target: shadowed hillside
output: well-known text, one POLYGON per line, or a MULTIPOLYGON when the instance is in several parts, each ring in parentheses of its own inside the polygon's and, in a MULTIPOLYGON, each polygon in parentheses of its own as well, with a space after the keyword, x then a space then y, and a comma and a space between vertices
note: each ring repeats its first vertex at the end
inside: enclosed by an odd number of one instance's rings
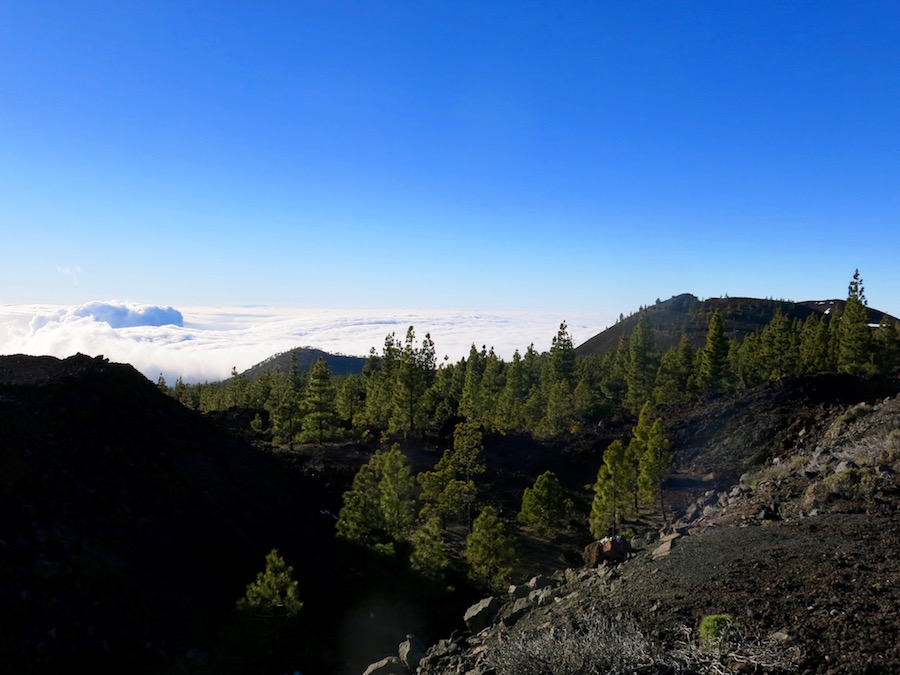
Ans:
POLYGON ((293 670, 338 673, 386 629, 413 624, 426 628, 435 617, 420 617, 410 598, 426 597, 429 591, 368 552, 334 542, 334 513, 340 508, 340 481, 333 488, 273 455, 253 449, 164 394, 132 367, 79 355, 63 360, 48 357, 0 356, 0 631, 0 660, 6 673, 93 672, 170 672, 175 663, 193 672, 222 672, 236 646, 226 638, 237 601, 263 567, 266 554, 275 547, 293 568, 304 607, 284 654, 293 670), (378 624, 352 617, 369 616, 373 603, 381 607, 378 624))
MULTIPOLYGON (((684 333, 695 347, 703 347, 711 317, 718 308, 721 314, 726 335, 741 340, 748 335, 762 330, 772 319, 779 310, 789 319, 802 321, 812 314, 825 315, 842 312, 847 300, 829 300, 796 302, 754 298, 712 298, 702 301, 690 294, 682 294, 649 306, 642 311, 628 316, 606 330, 594 336, 576 348, 579 356, 601 355, 616 349, 622 337, 631 333, 643 313, 653 331, 657 348, 663 350, 676 346, 684 333)), ((878 324, 886 314, 871 308, 866 308, 870 323, 878 324)), ((898 321, 888 315, 889 320, 898 321)))
POLYGON ((308 371, 317 360, 322 359, 328 366, 331 373, 335 375, 357 374, 361 373, 366 359, 362 357, 333 354, 321 350, 308 347, 302 347, 276 354, 249 368, 241 374, 250 379, 264 372, 290 373, 292 366, 292 359, 296 359, 296 367, 302 372, 308 371))

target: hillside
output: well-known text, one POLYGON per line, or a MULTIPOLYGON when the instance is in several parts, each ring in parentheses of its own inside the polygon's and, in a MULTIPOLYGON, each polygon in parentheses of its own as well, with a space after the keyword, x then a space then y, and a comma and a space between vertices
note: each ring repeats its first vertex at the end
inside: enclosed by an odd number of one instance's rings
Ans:
POLYGON ((309 347, 300 347, 289 351, 276 354, 249 368, 241 374, 251 380, 262 372, 290 373, 292 365, 292 359, 296 358, 296 363, 299 370, 303 372, 309 371, 312 366, 317 360, 322 359, 329 367, 330 372, 334 375, 361 374, 366 359, 362 357, 333 354, 317 349, 309 347))
POLYGON ((631 541, 636 551, 626 562, 548 570, 525 585, 527 575, 478 617, 452 638, 441 641, 428 650, 419 673, 472 672, 521 673, 630 673, 639 672, 894 673, 900 671, 900 620, 895 609, 900 601, 900 517, 900 383, 896 379, 865 380, 842 376, 787 378, 747 391, 665 411, 675 441, 677 470, 665 488, 676 522, 642 533, 631 541), (735 632, 717 648, 704 647, 696 634, 702 617, 728 613, 736 624, 735 632))
MULTIPOLYGON (((258 451, 167 396, 131 367, 81 355, 64 359, 17 356, 0 357, 0 607, 0 660, 6 673, 95 672, 156 673, 176 668, 199 672, 223 672, 222 658, 238 649, 227 637, 237 599, 262 568, 266 554, 275 547, 293 568, 305 606, 297 631, 305 637, 287 651, 308 672, 333 673, 392 625, 412 622, 411 597, 428 597, 429 591, 384 565, 368 552, 334 544, 334 516, 350 476, 341 471, 326 482, 275 455, 258 451), (392 604, 377 626, 348 622, 364 603, 373 584, 379 586, 381 602, 392 604)), ((366 453, 346 448, 347 456, 366 453)))
MULTIPOLYGON (((575 349, 579 356, 602 355, 617 348, 622 337, 631 333, 642 314, 646 317, 653 331, 657 347, 661 350, 676 346, 684 333, 695 347, 704 346, 710 318, 717 309, 721 312, 726 335, 739 340, 752 333, 758 332, 768 324, 779 310, 790 319, 803 321, 812 314, 823 315, 842 312, 847 300, 829 300, 794 302, 790 301, 753 298, 712 298, 702 301, 690 294, 682 294, 649 306, 639 312, 624 318, 611 327, 587 340, 575 349)), ((870 323, 878 324, 886 314, 872 308, 867 308, 870 323)), ((898 320, 888 315, 888 319, 898 320)))
MULTIPOLYGON (((675 471, 664 487, 670 523, 646 511, 633 521, 637 554, 624 563, 589 570, 578 562, 587 537, 584 521, 603 447, 630 431, 630 420, 611 418, 573 439, 543 443, 522 435, 486 435, 481 499, 499 506, 511 526, 524 488, 549 467, 557 473, 582 512, 565 531, 551 538, 520 532, 514 579, 519 597, 477 631, 462 622, 464 608, 477 598, 460 575, 449 579, 456 592, 424 583, 384 557, 334 541, 334 516, 356 470, 373 453, 374 445, 342 443, 277 452, 252 448, 243 421, 234 435, 226 428, 241 416, 204 416, 179 405, 129 366, 81 356, 65 358, 0 357, 0 600, 6 610, 0 620, 0 663, 16 673, 123 671, 142 673, 250 672, 234 634, 234 606, 273 547, 292 565, 305 606, 277 665, 281 672, 357 674, 413 632, 430 650, 422 674, 453 672, 535 673, 592 672, 585 666, 568 669, 558 652, 545 652, 549 666, 529 671, 531 648, 586 645, 584 627, 649 638, 653 649, 635 657, 674 668, 671 672, 726 672, 700 668, 709 655, 688 635, 708 613, 727 613, 737 618, 745 635, 736 658, 770 660, 754 672, 889 673, 899 669, 897 606, 900 602, 900 478, 900 379, 830 375, 786 377, 749 389, 660 408, 675 449, 675 471), (521 585, 535 574, 543 574, 545 590, 521 585), (654 555, 661 538, 674 542, 668 555, 654 555)), ((447 435, 403 444, 415 472, 434 465, 449 441, 447 435)), ((453 545, 460 549, 466 532, 452 531, 453 545)))

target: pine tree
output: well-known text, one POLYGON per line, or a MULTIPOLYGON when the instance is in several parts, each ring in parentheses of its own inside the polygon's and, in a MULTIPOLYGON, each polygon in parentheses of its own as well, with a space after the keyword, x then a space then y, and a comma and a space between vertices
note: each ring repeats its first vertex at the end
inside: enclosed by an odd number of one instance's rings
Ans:
POLYGON ((356 426, 362 423, 360 416, 365 410, 366 385, 363 376, 350 374, 346 376, 339 387, 335 401, 335 408, 339 418, 352 426, 356 426))
POLYGON ((800 336, 800 370, 809 373, 818 373, 830 371, 829 355, 830 351, 828 326, 826 318, 812 313, 803 323, 800 336))
POLYGON ((292 578, 293 570, 278 554, 275 548, 266 557, 266 568, 258 574, 255 581, 247 586, 246 593, 236 604, 233 624, 227 630, 223 645, 214 657, 213 671, 218 672, 283 672, 284 662, 291 660, 290 654, 294 643, 293 636, 297 629, 293 622, 303 606, 297 588, 299 583, 292 578))
POLYGON ((564 523, 571 509, 572 505, 557 477, 552 471, 546 471, 536 479, 533 487, 524 490, 521 509, 518 515, 518 521, 527 527, 531 527, 546 536, 553 535, 564 523))
POLYGON ((705 346, 701 353, 700 368, 700 379, 705 389, 716 391, 723 389, 727 383, 729 344, 724 332, 723 320, 720 311, 716 309, 710 321, 705 346))
POLYGON ((473 479, 487 470, 483 458, 483 435, 479 426, 471 422, 462 422, 455 427, 454 434, 454 445, 452 457, 452 464, 455 474, 459 477, 463 484, 451 484, 452 488, 458 490, 460 496, 464 498, 468 523, 471 529, 472 519, 471 513, 476 493, 473 479))
POLYGON ((603 454, 603 463, 599 469, 594 487, 594 496, 589 521, 589 526, 592 536, 599 540, 611 530, 615 535, 628 507, 629 498, 626 480, 628 469, 626 465, 625 447, 620 440, 615 440, 603 454))
POLYGON ((661 357, 654 385, 652 400, 658 404, 685 401, 689 399, 691 393, 689 385, 693 370, 696 352, 684 333, 682 334, 680 343, 677 347, 667 350, 661 357))
POLYGON ((510 363, 506 369, 503 389, 499 394, 495 412, 495 426, 502 431, 519 431, 524 430, 524 418, 523 409, 529 390, 527 386, 527 379, 524 366, 518 350, 516 350, 510 363))
POLYGON ((410 562, 412 569, 434 580, 442 580, 450 562, 444 549, 444 544, 441 532, 441 525, 438 517, 432 517, 425 521, 413 534, 410 540, 412 545, 412 551, 410 555, 410 562))
POLYGON ((394 333, 386 335, 381 357, 376 354, 373 347, 364 367, 364 375, 366 379, 366 410, 365 415, 369 425, 382 429, 387 429, 389 425, 393 411, 396 376, 399 366, 401 349, 394 333))
POLYGON ((333 436, 335 432, 335 405, 336 391, 332 383, 330 371, 325 361, 319 358, 311 368, 307 382, 305 400, 306 413, 303 418, 304 437, 315 438, 320 445, 325 439, 333 436))
POLYGON ((258 574, 255 581, 247 586, 246 593, 237 603, 238 610, 246 611, 257 618, 268 619, 276 617, 292 617, 302 609, 303 605, 299 598, 298 582, 292 579, 293 568, 285 563, 275 548, 266 557, 266 569, 258 574))
POLYGON ((848 287, 848 297, 844 310, 841 315, 838 330, 838 371, 843 372, 860 374, 873 372, 874 368, 872 348, 872 332, 868 325, 868 315, 862 280, 857 269, 848 287))
POLYGON ((382 551, 393 551, 392 542, 406 540, 415 519, 416 502, 415 497, 416 487, 415 480, 412 476, 406 458, 402 453, 398 444, 394 444, 389 451, 378 450, 357 473, 350 490, 344 493, 342 507, 336 527, 337 535, 382 551))
POLYGON ((416 483, 405 456, 400 450, 399 444, 394 444, 388 452, 384 454, 381 464, 381 478, 379 482, 379 503, 385 530, 395 540, 400 541, 407 537, 415 521, 416 511, 416 483))
POLYGON ((419 348, 415 346, 415 332, 413 326, 409 326, 402 351, 400 351, 394 375, 393 396, 394 407, 390 426, 392 430, 403 430, 408 434, 424 426, 424 394, 433 383, 436 371, 434 345, 428 333, 419 348))
POLYGON ((566 323, 562 322, 560 326, 557 335, 553 338, 549 354, 547 384, 553 384, 561 380, 566 382, 570 391, 575 388, 576 382, 575 373, 576 355, 572 339, 568 332, 566 323))
POLYGON ((245 402, 245 393, 247 385, 246 379, 243 375, 238 373, 236 367, 232 367, 231 376, 227 382, 225 389, 225 395, 224 406, 227 408, 244 406, 245 402))
POLYGON ((293 451, 295 441, 300 431, 301 425, 300 405, 297 395, 291 387, 287 387, 283 392, 277 406, 273 412, 273 418, 275 442, 288 443, 289 449, 293 451))
POLYGON ((473 480, 476 475, 484 474, 486 467, 482 456, 483 448, 483 435, 479 425, 472 422, 461 422, 455 427, 452 460, 454 471, 466 481, 473 480))
POLYGON ((628 357, 625 370, 626 394, 623 403, 626 409, 633 414, 637 414, 644 403, 652 398, 653 388, 660 361, 655 345, 652 330, 645 313, 642 313, 635 328, 630 335, 628 357))
POLYGON ((459 414, 469 420, 476 421, 480 420, 482 390, 481 392, 481 384, 486 362, 487 355, 484 345, 479 353, 473 342, 470 348, 469 356, 466 361, 465 372, 465 379, 459 406, 459 414))
POLYGON ((350 541, 373 547, 378 543, 384 541, 386 529, 380 503, 381 494, 379 489, 381 456, 379 450, 366 464, 362 466, 354 477, 351 488, 343 496, 343 503, 336 526, 337 535, 350 541))
POLYGON ((471 527, 471 513, 477 494, 474 478, 487 470, 482 458, 483 438, 479 425, 471 422, 460 422, 454 432, 454 448, 446 450, 434 469, 420 473, 417 479, 422 488, 421 499, 424 504, 419 516, 424 519, 438 517, 442 528, 452 519, 465 517, 467 524, 471 527))
POLYGON ((603 392, 609 399, 620 399, 624 397, 627 391, 627 365, 630 359, 630 349, 628 336, 623 334, 615 351, 607 353, 603 358, 604 366, 604 375, 601 379, 600 385, 603 392))
POLYGON ((634 438, 641 442, 642 452, 638 458, 639 470, 638 480, 641 492, 647 502, 652 502, 658 496, 661 515, 665 522, 666 516, 663 498, 662 485, 669 474, 674 457, 671 451, 671 444, 661 419, 655 418, 651 407, 648 403, 642 410, 639 419, 638 424, 634 429, 634 438))
POLYGON ((549 438, 561 436, 572 431, 574 420, 573 416, 574 408, 573 395, 567 380, 560 379, 549 386, 545 415, 535 431, 541 436, 549 438))
POLYGON ((874 342, 878 371, 883 374, 890 375, 900 366, 900 338, 897 325, 884 316, 874 337, 874 342))
POLYGON ((799 332, 787 316, 783 314, 779 308, 772 319, 762 330, 761 337, 762 357, 766 365, 766 377, 771 378, 777 378, 798 370, 800 361, 799 338, 799 332))
POLYGON ((502 360, 498 358, 492 346, 486 356, 484 370, 482 374, 479 401, 479 417, 484 424, 492 428, 500 428, 497 419, 498 400, 505 383, 502 360))
POLYGON ((470 492, 474 493, 474 482, 471 491, 466 490, 467 486, 464 481, 459 481, 454 470, 452 462, 452 450, 446 449, 439 461, 432 470, 422 472, 417 476, 417 480, 421 487, 420 497, 423 505, 419 515, 421 519, 426 520, 437 518, 441 528, 445 527, 449 520, 465 511, 465 505, 470 492))
POLYGON ((509 536, 495 509, 486 505, 474 522, 471 533, 467 536, 465 554, 470 566, 469 576, 475 581, 482 582, 496 590, 502 589, 507 583, 512 570, 511 565, 515 552, 513 539, 509 536))

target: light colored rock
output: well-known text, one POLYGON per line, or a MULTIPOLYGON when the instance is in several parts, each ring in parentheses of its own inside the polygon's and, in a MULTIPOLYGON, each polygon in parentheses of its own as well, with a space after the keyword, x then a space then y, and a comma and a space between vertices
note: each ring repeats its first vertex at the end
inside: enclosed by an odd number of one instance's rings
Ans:
POLYGON ((399 644, 398 651, 398 655, 403 664, 410 670, 414 671, 418 667, 419 663, 426 653, 425 645, 411 635, 403 642, 399 644))
POLYGON ((390 656, 369 665, 363 673, 363 675, 405 675, 406 671, 406 667, 397 656, 390 656))
POLYGON ((673 538, 663 541, 652 553, 652 557, 657 558, 664 557, 669 555, 677 538, 673 538))
POLYGON ((469 630, 474 633, 478 632, 489 625, 491 621, 496 615, 499 608, 499 602, 493 597, 488 597, 469 607, 464 615, 464 620, 469 630))
POLYGON ((673 541, 681 537, 682 535, 681 533, 676 531, 665 535, 659 538, 659 542, 662 543, 673 541))

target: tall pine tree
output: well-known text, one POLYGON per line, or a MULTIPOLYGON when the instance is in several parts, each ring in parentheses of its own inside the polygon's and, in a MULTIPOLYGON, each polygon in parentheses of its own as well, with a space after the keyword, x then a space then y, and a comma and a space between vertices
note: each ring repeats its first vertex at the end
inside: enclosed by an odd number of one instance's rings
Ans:
POLYGON ((872 332, 868 325, 867 302, 864 293, 863 283, 857 268, 849 285, 847 302, 839 321, 838 332, 838 352, 837 365, 840 372, 860 374, 873 372, 875 369, 872 348, 872 332))

